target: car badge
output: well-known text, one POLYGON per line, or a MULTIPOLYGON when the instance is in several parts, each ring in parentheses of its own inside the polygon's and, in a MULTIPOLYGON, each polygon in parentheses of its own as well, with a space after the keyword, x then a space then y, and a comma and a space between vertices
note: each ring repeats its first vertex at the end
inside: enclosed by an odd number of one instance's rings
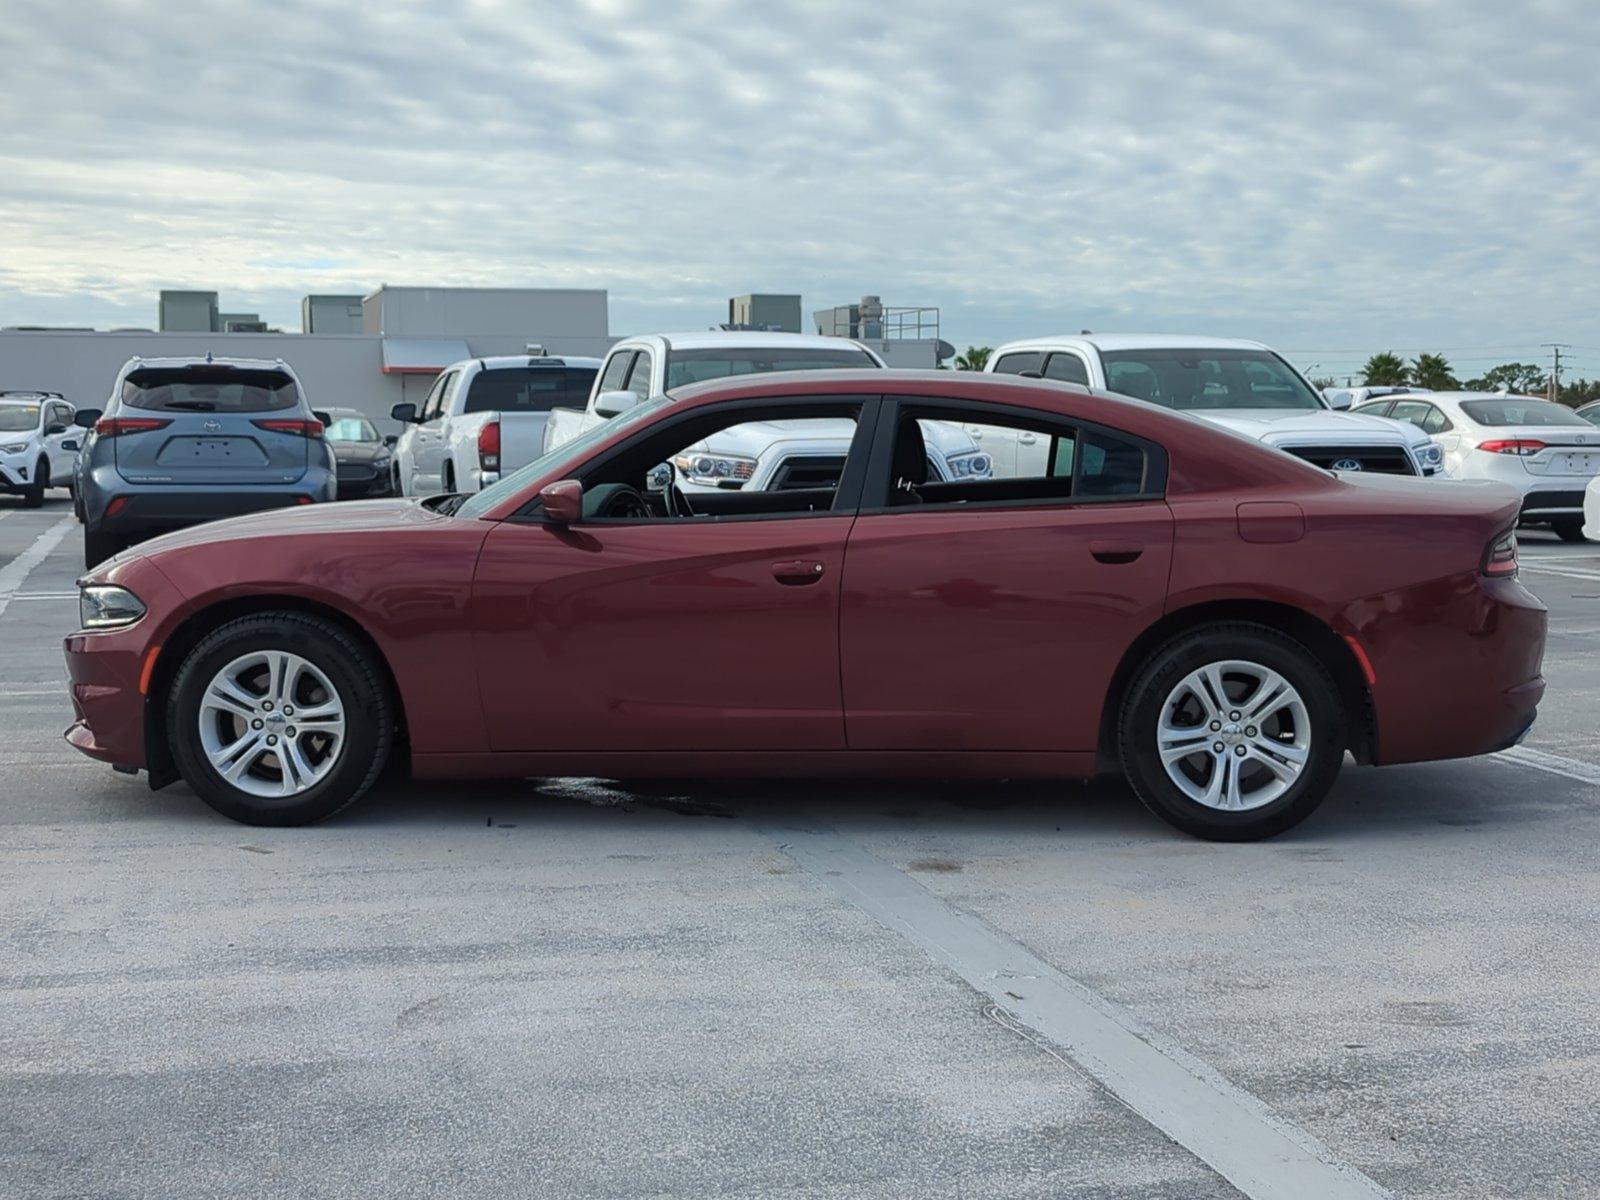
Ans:
POLYGON ((207 432, 218 432, 222 429, 222 425, 219 421, 213 420, 208 420, 203 423, 202 429, 207 432))
POLYGON ((1332 469, 1337 471, 1356 472, 1363 470, 1363 465, 1360 460, 1346 457, 1335 460, 1331 465, 1332 469))

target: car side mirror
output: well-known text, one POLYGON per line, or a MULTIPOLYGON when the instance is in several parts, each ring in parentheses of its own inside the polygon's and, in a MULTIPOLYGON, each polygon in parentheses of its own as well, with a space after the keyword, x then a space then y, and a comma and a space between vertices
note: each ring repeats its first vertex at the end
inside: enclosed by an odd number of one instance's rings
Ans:
POLYGON ((68 440, 64 440, 61 444, 61 449, 65 451, 71 451, 76 452, 80 450, 80 444, 75 438, 68 440))
POLYGON ((546 518, 557 525, 569 525, 581 521, 583 489, 580 481, 568 479, 555 482, 544 487, 538 494, 546 518))
POLYGON ((319 411, 313 410, 313 417, 325 427, 329 427, 333 424, 333 420, 330 414, 324 411, 319 411))
POLYGON ((398 435, 390 434, 384 437, 383 444, 387 447, 394 447, 398 441, 398 435))
POLYGON ((1322 395, 1332 409, 1343 411, 1351 409, 1352 403, 1352 396, 1347 389, 1329 387, 1322 390, 1322 395))
POLYGON ((641 399, 636 393, 626 390, 603 391, 596 397, 594 409, 598 415, 609 418, 615 417, 639 404, 641 399))
POLYGON ((413 402, 396 403, 390 410, 391 419, 406 424, 415 423, 417 419, 417 407, 413 402))
POLYGON ((66 432, 69 427, 65 423, 59 422, 53 422, 45 428, 45 436, 55 436, 66 432))
POLYGON ((87 429, 92 429, 103 414, 103 410, 95 409, 77 409, 74 416, 74 422, 77 426, 87 429))

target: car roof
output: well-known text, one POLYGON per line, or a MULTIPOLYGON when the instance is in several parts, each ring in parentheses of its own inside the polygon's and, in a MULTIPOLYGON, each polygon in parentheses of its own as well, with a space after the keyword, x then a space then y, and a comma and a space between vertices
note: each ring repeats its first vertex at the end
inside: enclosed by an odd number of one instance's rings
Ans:
POLYGON ((669 349, 708 349, 732 346, 781 349, 852 349, 865 351, 865 347, 853 339, 835 336, 763 331, 708 330, 633 335, 619 340, 618 345, 656 339, 663 341, 669 349))
POLYGON ((1065 346, 1112 351, 1166 349, 1230 349, 1263 351, 1271 349, 1264 344, 1252 340, 1181 334, 1139 333, 1107 333, 1045 336, 1008 342, 997 348, 995 354, 1030 349, 1047 349, 1065 346))
POLYGON ((503 369, 548 366, 552 368, 567 367, 592 368, 598 370, 602 360, 594 357, 558 355, 505 355, 480 357, 466 362, 476 362, 484 369, 503 369))

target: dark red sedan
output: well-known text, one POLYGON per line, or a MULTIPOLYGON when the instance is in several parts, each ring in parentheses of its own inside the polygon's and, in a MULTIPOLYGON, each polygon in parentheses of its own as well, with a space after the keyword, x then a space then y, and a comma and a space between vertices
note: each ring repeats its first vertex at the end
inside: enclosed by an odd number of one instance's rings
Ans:
POLYGON ((65 736, 82 751, 163 785, 181 776, 216 810, 248 823, 295 824, 330 816, 364 793, 398 745, 418 777, 868 775, 1081 777, 1119 767, 1144 802, 1177 827, 1211 839, 1261 838, 1295 825, 1324 799, 1347 753, 1368 764, 1476 755, 1512 745, 1529 730, 1541 695, 1545 610, 1516 580, 1516 496, 1492 486, 1333 473, 1169 409, 1067 386, 1000 376, 872 371, 778 375, 701 384, 648 401, 474 496, 369 502, 249 515, 156 538, 82 579, 83 629, 65 640, 77 719, 65 736))

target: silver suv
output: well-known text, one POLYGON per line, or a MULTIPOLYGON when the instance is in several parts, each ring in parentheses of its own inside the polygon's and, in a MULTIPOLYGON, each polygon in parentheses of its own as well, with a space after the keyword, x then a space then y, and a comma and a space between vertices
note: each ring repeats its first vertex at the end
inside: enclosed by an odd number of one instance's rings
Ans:
POLYGON ((120 370, 106 410, 79 409, 75 421, 90 430, 78 460, 76 479, 80 514, 85 524, 85 562, 90 568, 132 543, 155 534, 211 520, 269 508, 335 500, 338 483, 333 455, 324 438, 324 421, 311 410, 297 376, 283 361, 221 358, 132 359, 120 370))

